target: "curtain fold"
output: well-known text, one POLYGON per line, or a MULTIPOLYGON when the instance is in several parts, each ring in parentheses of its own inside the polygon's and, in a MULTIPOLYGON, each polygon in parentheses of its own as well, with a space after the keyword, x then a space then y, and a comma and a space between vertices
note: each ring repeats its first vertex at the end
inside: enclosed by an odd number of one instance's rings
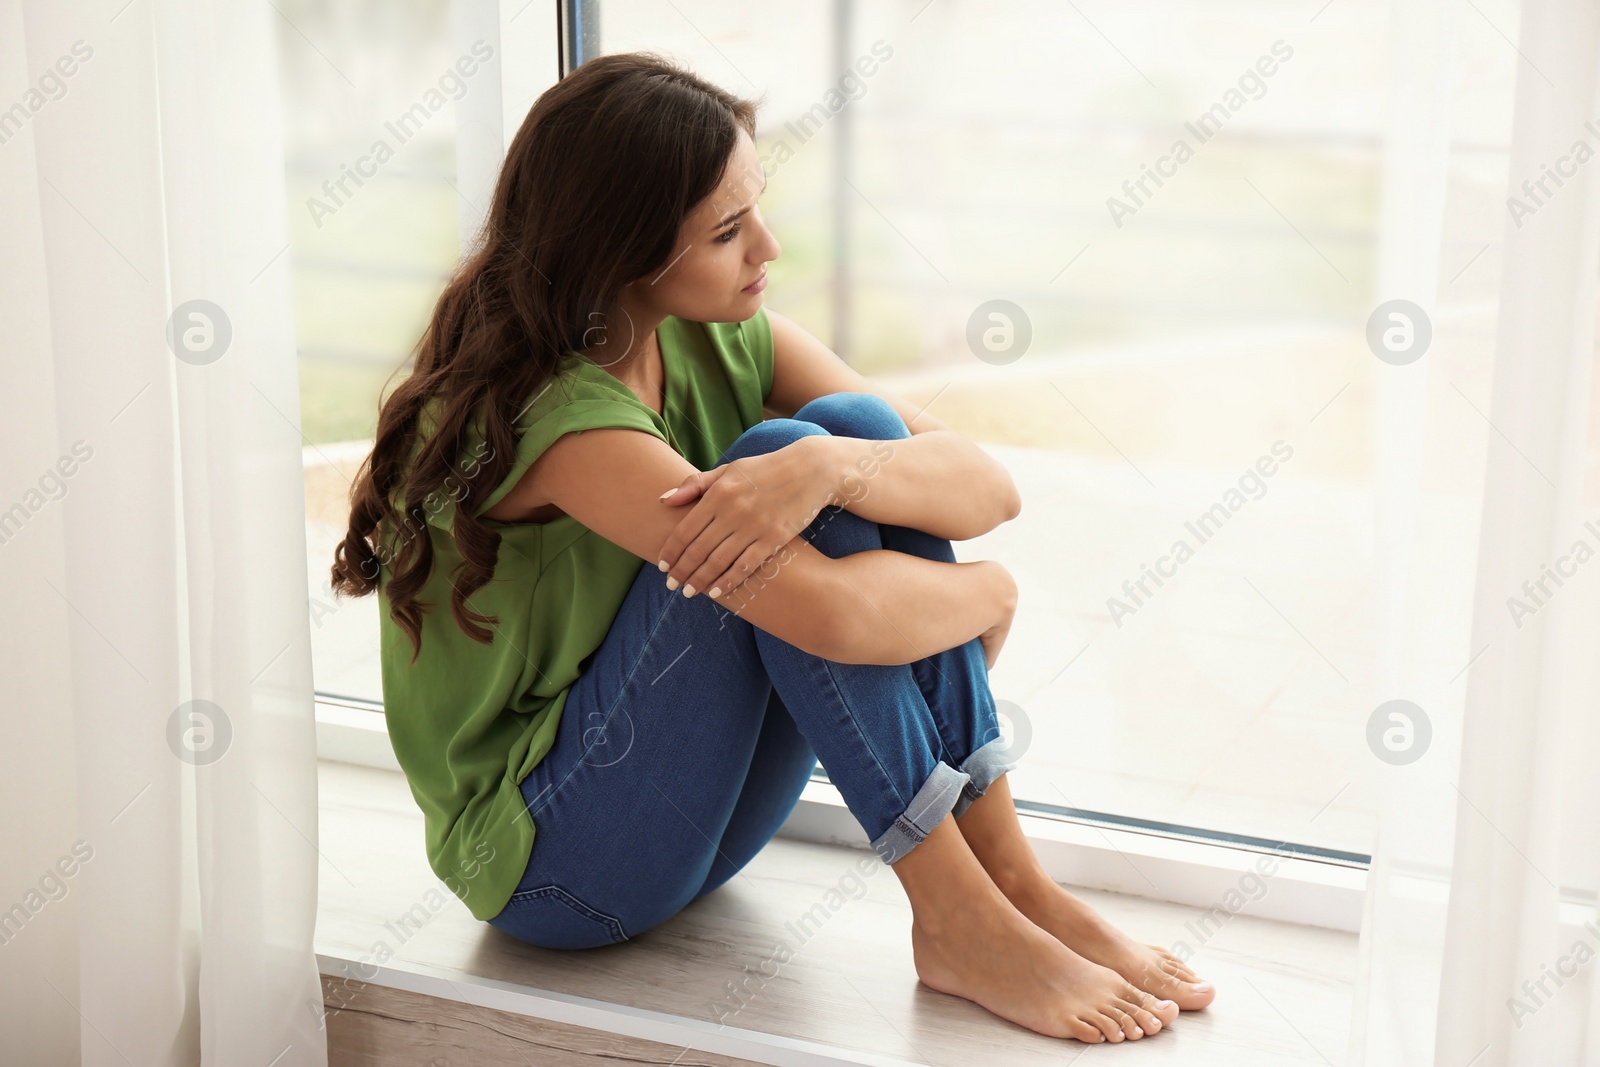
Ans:
MULTIPOLYGON (((1426 760, 1381 769, 1379 826, 1368 893, 1350 1062, 1366 1066, 1431 1063, 1441 1067, 1600 1064, 1595 891, 1600 882, 1600 738, 1599 715, 1600 584, 1586 562, 1600 549, 1600 502, 1593 459, 1600 437, 1593 405, 1597 279, 1600 268, 1600 168, 1589 161, 1600 144, 1600 10, 1587 0, 1527 0, 1521 5, 1514 112, 1503 248, 1476 568, 1470 632, 1460 648, 1465 693, 1392 662, 1406 635, 1386 631, 1383 678, 1431 691, 1433 750, 1426 760)), ((1424 618, 1402 564, 1384 574, 1378 610, 1385 619, 1424 618)), ((1393 471, 1415 461, 1423 434, 1401 430, 1389 438, 1406 446, 1380 458, 1393 471)), ((1396 78, 1396 96, 1437 95, 1454 87, 1396 78)), ((1414 565, 1429 546, 1402 539, 1390 551, 1414 565)))
POLYGON ((5 842, 6 886, 28 886, 53 870, 62 892, 22 901, 5 943, 6 1049, 31 1064, 327 1064, 314 944, 319 858, 301 450, 272 5, 164 0, 78 4, 0 0, 4 91, 38 90, 0 131, 6 317, 22 327, 5 344, 6 467, 18 492, 0 501, 0 568, 15 623, 38 629, 6 654, 6 677, 48 702, 6 712, 35 743, 0 747, 6 798, 13 819, 44 799, 48 828, 5 842), (49 979, 24 981, 30 963, 49 979), (51 734, 23 716, 51 719, 51 734))
MULTIPOLYGON (((1439 1020, 1436 1063, 1460 1062, 1486 1050, 1481 1063, 1536 1064, 1600 1062, 1600 1047, 1589 1038, 1592 968, 1582 966, 1575 945, 1600 952, 1600 939, 1580 926, 1593 918, 1594 864, 1600 838, 1562 842, 1581 815, 1563 781, 1563 752, 1581 756, 1571 767, 1593 778, 1600 750, 1582 721, 1600 711, 1600 690, 1588 665, 1600 636, 1600 602, 1588 582, 1544 586, 1548 596, 1530 597, 1521 585, 1564 557, 1596 514, 1593 492, 1584 493, 1590 462, 1597 266, 1600 249, 1600 169, 1581 166, 1548 196, 1535 215, 1507 225, 1490 421, 1507 435, 1489 446, 1473 624, 1473 647, 1486 649, 1469 674, 1454 845, 1455 857, 1443 950, 1441 998, 1457 1017, 1439 1020), (1512 617, 1512 598, 1537 611, 1512 617)), ((1600 8, 1566 0, 1531 0, 1523 6, 1520 40, 1531 61, 1519 70, 1511 156, 1511 195, 1526 176, 1541 177, 1553 154, 1565 154, 1596 116, 1600 49, 1600 8)))

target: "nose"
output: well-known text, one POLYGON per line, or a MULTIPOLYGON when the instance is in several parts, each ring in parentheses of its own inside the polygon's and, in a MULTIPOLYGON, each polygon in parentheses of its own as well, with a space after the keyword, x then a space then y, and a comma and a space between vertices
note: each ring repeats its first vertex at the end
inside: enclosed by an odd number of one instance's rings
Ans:
POLYGON ((777 259, 781 252, 781 246, 773 232, 763 218, 760 223, 762 232, 767 240, 758 249, 759 255, 757 261, 762 263, 777 259))

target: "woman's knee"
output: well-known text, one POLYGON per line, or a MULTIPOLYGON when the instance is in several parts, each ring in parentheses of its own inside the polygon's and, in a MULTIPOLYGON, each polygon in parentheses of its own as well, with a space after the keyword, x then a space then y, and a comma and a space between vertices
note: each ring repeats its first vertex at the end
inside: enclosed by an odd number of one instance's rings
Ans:
POLYGON ((814 398, 797 411, 793 418, 817 425, 834 435, 866 439, 889 440, 909 437, 910 433, 897 411, 882 397, 871 393, 837 392, 814 398))
POLYGON ((772 418, 756 424, 743 432, 719 459, 719 464, 747 456, 775 452, 806 436, 827 435, 829 431, 816 424, 794 418, 772 418))

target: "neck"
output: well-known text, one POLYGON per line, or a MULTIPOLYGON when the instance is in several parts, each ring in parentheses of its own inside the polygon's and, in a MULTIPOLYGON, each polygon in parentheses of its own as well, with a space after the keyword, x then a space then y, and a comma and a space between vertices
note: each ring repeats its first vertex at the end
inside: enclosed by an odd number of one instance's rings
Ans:
POLYGON ((659 349, 656 333, 665 316, 646 316, 624 308, 621 327, 614 332, 606 322, 599 333, 601 342, 581 350, 584 355, 620 379, 631 380, 640 376, 641 368, 648 368, 650 362, 659 349))

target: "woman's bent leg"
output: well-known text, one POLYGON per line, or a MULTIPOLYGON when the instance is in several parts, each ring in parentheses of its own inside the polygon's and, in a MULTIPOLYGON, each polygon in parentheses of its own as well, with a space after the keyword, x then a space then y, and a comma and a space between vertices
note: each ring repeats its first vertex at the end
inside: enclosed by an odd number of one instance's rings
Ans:
MULTIPOLYGON (((1003 774, 1014 766, 1000 737, 981 641, 975 639, 908 664, 943 739, 946 758, 970 778, 951 811, 958 819, 971 810, 986 823, 971 842, 951 819, 935 823, 922 842, 893 866, 914 906, 913 941, 919 977, 932 987, 970 998, 1007 1018, 1043 1033, 1091 1041, 1136 1038, 1160 1029, 1178 1013, 1176 1004, 1160 1005, 1107 966, 1097 966, 1068 949, 1064 941, 1046 937, 1007 899, 972 846, 981 844, 992 859, 1000 839, 1022 840, 1003 774), (998 815, 996 804, 1002 804, 1011 824, 998 815), (990 804, 973 803, 991 793, 990 804)), ((884 440, 904 439, 910 435, 895 410, 880 398, 869 394, 840 393, 817 398, 795 415, 838 436, 884 440)), ((878 523, 881 546, 943 562, 956 561, 949 541, 913 528, 878 523)), ((820 527, 837 529, 839 508, 830 509, 835 518, 820 527)), ((767 655, 767 644, 758 632, 758 644, 767 655)), ((879 463, 893 463, 892 451, 879 463)))
MULTIPOLYGON (((910 665, 841 664, 812 656, 758 629, 755 638, 775 688, 817 753, 831 778, 884 862, 893 864, 918 844, 946 814, 964 809, 1004 766, 998 728, 984 675, 959 674, 961 655, 928 657, 926 674, 944 706, 936 718, 910 665), (961 765, 969 764, 986 776, 978 783, 961 765)), ((794 419, 772 419, 749 432, 789 438, 830 432, 829 425, 858 434, 896 431, 905 437, 904 425, 882 399, 865 394, 834 394, 809 403, 794 419), (884 411, 894 422, 870 425, 884 411)), ((801 535, 830 557, 886 547, 880 526, 836 506, 823 509, 801 535)))
POLYGON ((490 924, 522 940, 548 948, 587 948, 622 940, 662 922, 692 900, 717 858, 717 844, 729 825, 761 731, 772 688, 753 642, 753 627, 735 618, 730 625, 706 598, 687 599, 665 588, 665 577, 651 565, 642 565, 607 635, 568 692, 553 747, 519 784, 536 832, 532 852, 516 892, 490 924))
MULTIPOLYGON (((665 588, 665 576, 646 564, 641 569, 608 635, 568 695, 555 746, 520 784, 536 827, 534 852, 518 891, 492 924, 525 940, 550 947, 583 947, 620 940, 656 925, 743 868, 790 813, 819 755, 886 863, 899 859, 948 813, 971 802, 970 783, 988 784, 960 766, 985 771, 973 757, 997 731, 990 704, 956 700, 961 666, 931 656, 928 667, 835 664, 807 654, 752 627, 705 596, 686 598, 665 588), (943 704, 937 717, 922 695, 919 671, 943 704)), ((807 539, 832 556, 884 545, 879 525, 830 507, 806 530, 807 539)), ((828 432, 818 424, 780 419, 759 424, 740 437, 719 462, 780 448, 803 435, 828 432)))
POLYGON ((723 833, 712 866, 695 898, 703 897, 733 877, 772 839, 794 808, 818 761, 816 754, 798 728, 778 694, 773 689, 745 778, 732 814, 723 833))
MULTIPOLYGON (((908 664, 936 723, 946 754, 955 768, 969 776, 951 812, 959 819, 996 778, 1014 768, 1000 730, 982 643, 977 638, 908 664)), ((797 411, 794 419, 814 423, 836 436, 878 440, 906 439, 911 436, 897 412, 882 398, 872 394, 834 393, 814 399, 797 411)), ((943 562, 957 561, 950 541, 914 528, 878 523, 882 547, 943 562)), ((825 508, 817 521, 845 510, 840 506, 825 508)))

